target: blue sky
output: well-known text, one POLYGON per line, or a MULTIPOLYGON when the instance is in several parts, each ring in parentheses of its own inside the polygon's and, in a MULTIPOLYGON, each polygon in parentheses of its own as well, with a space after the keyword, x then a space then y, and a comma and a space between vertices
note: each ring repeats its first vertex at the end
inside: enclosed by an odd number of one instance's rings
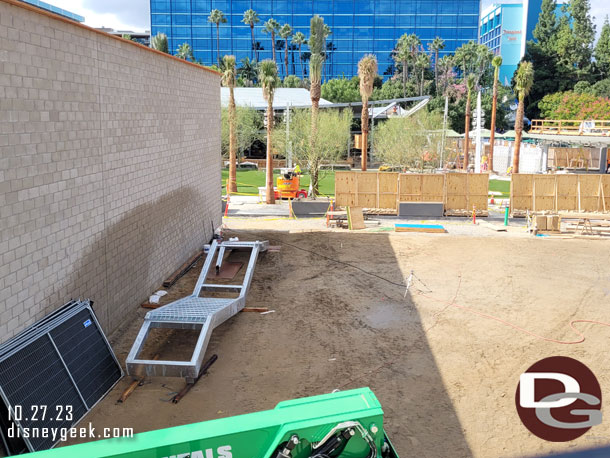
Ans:
MULTIPOLYGON (((84 16, 86 20, 85 23, 93 27, 109 27, 119 30, 126 30, 141 31, 150 29, 150 13, 149 0, 47 0, 49 3, 84 16)), ((599 32, 605 16, 610 13, 610 6, 607 0, 591 0, 592 12, 599 32)), ((493 0, 483 0, 483 8, 491 4, 493 0)))

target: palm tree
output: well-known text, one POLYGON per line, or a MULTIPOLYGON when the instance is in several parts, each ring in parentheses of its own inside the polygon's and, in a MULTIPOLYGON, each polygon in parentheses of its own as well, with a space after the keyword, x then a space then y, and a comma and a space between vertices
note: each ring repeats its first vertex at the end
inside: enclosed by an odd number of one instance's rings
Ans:
POLYGON ((360 80, 360 92, 362 100, 361 122, 362 136, 362 145, 361 168, 362 172, 367 170, 367 158, 369 122, 368 117, 368 101, 373 91, 373 84, 378 71, 376 57, 371 54, 365 56, 358 62, 358 73, 360 80))
POLYGON ((159 32, 159 33, 152 38, 151 43, 151 47, 156 50, 169 54, 168 41, 167 35, 159 32))
POLYGON ((438 95, 438 73, 439 55, 439 51, 445 49, 445 43, 443 39, 439 37, 435 37, 433 41, 428 44, 429 49, 434 55, 434 60, 435 82, 435 86, 438 95))
POLYGON ((445 95, 450 82, 453 76, 454 62, 453 57, 449 55, 450 56, 445 56, 439 59, 438 65, 440 73, 440 78, 442 89, 440 93, 445 95))
POLYGON ((240 60, 241 66, 237 71, 237 72, 242 79, 255 83, 257 79, 258 75, 258 65, 256 61, 252 61, 247 57, 240 60))
POLYGON ((470 145, 469 132, 470 134, 471 110, 471 99, 475 86, 475 75, 470 74, 466 80, 467 92, 467 97, 465 119, 465 131, 464 152, 463 167, 464 171, 468 172, 469 149, 470 145))
POLYGON ((189 60, 189 58, 192 62, 194 59, 193 52, 191 47, 188 43, 184 43, 179 46, 177 50, 176 57, 177 57, 184 60, 189 60))
POLYGON ((498 89, 499 71, 504 59, 498 55, 493 58, 492 63, 494 70, 494 76, 492 105, 491 122, 490 149, 488 159, 488 165, 489 171, 493 173, 493 161, 494 147, 495 137, 496 121, 497 105, 498 89))
POLYGON ((262 29, 263 33, 271 35, 272 45, 272 54, 274 64, 276 61, 276 57, 275 34, 279 31, 280 25, 275 19, 271 18, 265 22, 262 29))
MULTIPOLYGON (((327 69, 327 62, 329 61, 328 56, 329 58, 327 51, 328 48, 325 44, 325 48, 323 53, 324 59, 325 60, 323 69, 324 73, 324 81, 327 81, 326 75, 327 69)), ((332 33, 332 29, 331 28, 328 24, 324 24, 324 37, 325 39, 329 37, 332 33)))
POLYGON ((267 118, 266 172, 266 204, 275 204, 275 199, 273 181, 273 164, 272 141, 272 132, 274 119, 273 106, 274 93, 278 84, 278 76, 277 65, 273 60, 265 59, 259 65, 259 80, 262 86, 264 98, 267 102, 267 110, 266 114, 267 118))
POLYGON ((228 54, 223 57, 224 70, 222 74, 221 82, 224 86, 229 88, 229 103, 228 107, 229 129, 229 181, 227 185, 227 192, 228 194, 237 192, 236 175, 236 147, 237 143, 236 132, 236 109, 234 91, 236 76, 236 57, 228 54))
POLYGON ((419 71, 417 75, 417 79, 419 80, 419 95, 422 96, 424 91, 425 75, 425 71, 430 65, 430 59, 428 55, 424 53, 418 55, 416 59, 414 64, 415 68, 419 71))
POLYGON ((285 70, 285 77, 289 75, 288 58, 288 53, 289 49, 288 40, 292 33, 292 27, 286 23, 281 28, 279 31, 279 36, 285 40, 284 58, 285 70))
MULTIPOLYGON (((317 136, 318 138, 318 118, 319 102, 321 95, 321 83, 322 67, 324 63, 325 36, 324 19, 316 14, 310 21, 310 37, 308 42, 310 50, 309 66, 310 86, 310 97, 312 102, 311 117, 310 148, 311 152, 316 152, 318 147, 317 136)), ((316 170, 310 170, 310 173, 317 174, 317 167, 316 170)), ((314 197, 317 193, 317 189, 313 188, 314 197)), ((312 182, 317 177, 312 176, 312 182)))
POLYGON ((410 55, 410 50, 408 44, 408 34, 403 34, 399 39, 397 44, 396 55, 396 60, 402 63, 402 75, 403 93, 403 97, 406 97, 406 83, 408 78, 408 74, 409 70, 408 63, 410 55))
POLYGON ((257 12, 252 9, 249 9, 244 12, 242 21, 241 22, 250 26, 251 33, 252 51, 254 53, 253 58, 258 61, 258 56, 255 44, 254 31, 254 25, 261 21, 260 20, 257 12))
POLYGON ((297 32, 293 35, 292 40, 293 45, 298 45, 299 56, 300 68, 301 66, 302 80, 306 79, 305 78, 304 69, 303 63, 302 52, 301 53, 302 44, 306 43, 306 39, 305 35, 301 32, 297 32))
POLYGON ((217 46, 217 60, 219 67, 221 64, 219 45, 219 23, 227 23, 227 20, 222 11, 217 9, 213 9, 210 14, 208 18, 208 22, 216 24, 217 46))
POLYGON ((523 129, 524 107, 524 100, 529 94, 532 88, 534 80, 534 69, 531 62, 523 61, 519 66, 514 78, 515 84, 514 89, 519 101, 515 122, 515 140, 513 160, 512 173, 518 173, 519 169, 520 149, 523 129))
POLYGON ((477 50, 478 46, 473 40, 464 44, 459 48, 455 52, 455 61, 457 65, 464 71, 462 75, 465 81, 468 75, 468 74, 472 72, 477 60, 477 50))

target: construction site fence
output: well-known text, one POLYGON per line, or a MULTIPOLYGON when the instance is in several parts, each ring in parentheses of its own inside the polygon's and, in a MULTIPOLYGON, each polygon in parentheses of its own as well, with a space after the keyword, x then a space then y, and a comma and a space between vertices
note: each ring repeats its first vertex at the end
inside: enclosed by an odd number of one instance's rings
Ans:
POLYGON ((478 213, 488 211, 489 174, 485 173, 478 174, 470 173, 418 174, 391 172, 378 172, 336 171, 335 176, 335 189, 336 205, 341 206, 354 206, 372 209, 397 210, 399 202, 443 202, 446 214, 469 214, 475 209, 478 213))
POLYGON ((515 174, 511 177, 510 200, 511 213, 518 216, 528 211, 533 212, 549 211, 610 212, 610 174, 565 174, 549 175, 515 174))

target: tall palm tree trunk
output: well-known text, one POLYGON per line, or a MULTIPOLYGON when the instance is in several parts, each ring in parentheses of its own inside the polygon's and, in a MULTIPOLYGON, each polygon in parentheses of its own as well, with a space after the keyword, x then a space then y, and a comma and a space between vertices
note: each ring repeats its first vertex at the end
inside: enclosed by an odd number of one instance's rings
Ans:
POLYGON ((285 68, 286 74, 285 72, 285 77, 289 75, 290 74, 289 70, 288 51, 288 40, 286 37, 285 42, 285 54, 284 58, 285 68))
POLYGON ((490 147, 488 159, 488 167, 489 171, 493 173, 493 163, 494 147, 495 137, 496 121, 497 107, 498 85, 498 81, 495 77, 493 88, 492 108, 491 119, 491 123, 490 130, 491 128, 490 141, 490 147))
POLYGON ((251 59, 252 57, 258 61, 257 53, 255 44, 254 33, 254 24, 252 23, 250 24, 251 32, 251 36, 252 48, 251 59))
POLYGON ((470 142, 469 137, 470 129, 470 125, 471 119, 470 121, 471 101, 471 95, 469 92, 467 99, 466 107, 465 126, 465 131, 464 152, 463 165, 463 169, 466 173, 468 171, 469 153, 470 142))
POLYGON ((517 111, 516 115, 515 126, 515 141, 513 157, 512 172, 514 174, 519 172, 520 149, 521 145, 523 127, 524 107, 524 98, 519 96, 519 102, 517 111))
POLYGON ((368 104, 368 100, 363 100, 363 104, 361 114, 362 145, 361 166, 361 171, 366 171, 367 169, 368 139, 369 125, 368 104))
POLYGON ((272 52, 273 62, 276 63, 276 58, 275 39, 275 34, 272 30, 271 34, 272 44, 272 52))
POLYGON ((229 88, 230 96, 228 111, 229 111, 229 155, 230 153, 229 162, 229 183, 227 188, 229 193, 237 193, 236 174, 236 168, 237 164, 236 151, 237 142, 236 133, 236 109, 234 93, 234 89, 231 85, 229 88))
POLYGON ((305 77, 303 61, 302 58, 301 45, 299 42, 299 58, 301 69, 302 77, 303 82, 305 78, 305 77))
POLYGON ((435 50, 435 59, 434 63, 435 79, 435 86, 437 94, 438 94, 438 57, 439 53, 438 50, 435 50))
POLYGON ((403 98, 406 98, 406 84, 408 77, 408 69, 407 65, 408 65, 406 60, 402 61, 403 67, 402 75, 403 91, 403 98))
POLYGON ((221 64, 219 46, 219 23, 216 23, 217 31, 217 59, 219 67, 220 67, 221 64))
POLYGON ((273 154, 271 146, 272 144, 271 135, 274 121, 272 101, 269 99, 267 109, 267 126, 266 168, 266 204, 275 204, 275 199, 273 179, 273 154))

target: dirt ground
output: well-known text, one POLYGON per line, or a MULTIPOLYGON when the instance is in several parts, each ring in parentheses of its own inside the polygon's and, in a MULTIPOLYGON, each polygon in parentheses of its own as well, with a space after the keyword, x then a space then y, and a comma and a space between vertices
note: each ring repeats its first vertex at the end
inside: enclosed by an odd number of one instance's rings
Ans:
MULTIPOLYGON (((610 383, 608 341, 610 329, 590 324, 580 324, 587 341, 577 345, 562 345, 540 340, 494 321, 448 306, 451 301, 490 314, 545 336, 570 340, 577 337, 567 324, 574 318, 609 321, 610 289, 610 243, 605 241, 551 240, 493 233, 484 237, 435 234, 320 232, 289 233, 285 221, 252 224, 235 221, 228 224, 242 240, 268 239, 272 245, 281 245, 281 251, 260 256, 246 305, 270 308, 274 314, 240 313, 214 331, 206 355, 218 354, 218 361, 179 405, 167 402, 185 381, 171 378, 154 378, 136 390, 124 405, 115 402, 131 380, 128 376, 85 418, 96 427, 131 427, 140 432, 273 408, 278 401, 365 386, 373 389, 385 410, 385 428, 402 457, 470 457, 527 456, 610 443, 610 421, 605 421, 574 442, 547 443, 530 434, 517 417, 514 396, 520 374, 541 358, 557 355, 572 356, 589 366, 602 385, 604 412, 608 411, 610 383), (406 296, 403 283, 412 270, 417 278, 406 296), (376 275, 371 275, 342 263, 347 263, 376 275)), ((110 338, 119 359, 123 364, 146 311, 142 309, 126 319, 125 328, 110 338)), ((201 267, 201 262, 163 297, 163 304, 191 293, 201 267)), ((156 339, 160 351, 175 351, 186 346, 180 335, 156 339)))

